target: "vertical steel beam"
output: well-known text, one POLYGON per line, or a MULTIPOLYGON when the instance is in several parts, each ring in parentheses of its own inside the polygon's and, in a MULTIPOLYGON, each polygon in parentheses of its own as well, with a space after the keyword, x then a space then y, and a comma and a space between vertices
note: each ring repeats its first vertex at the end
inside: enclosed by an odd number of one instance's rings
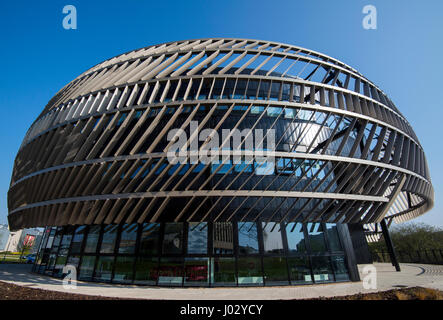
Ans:
POLYGON ((380 223, 380 224, 385 241, 390 257, 391 262, 392 264, 395 268, 397 272, 401 271, 397 258, 394 246, 388 230, 386 223, 384 218, 380 223))

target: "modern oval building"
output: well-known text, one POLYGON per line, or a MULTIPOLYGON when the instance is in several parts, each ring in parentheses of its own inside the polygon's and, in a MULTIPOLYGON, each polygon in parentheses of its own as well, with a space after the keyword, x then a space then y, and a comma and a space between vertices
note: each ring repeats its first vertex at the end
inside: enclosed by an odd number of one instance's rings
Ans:
POLYGON ((411 126, 385 93, 356 70, 329 56, 291 45, 259 40, 215 38, 170 42, 135 50, 107 60, 86 71, 64 87, 53 97, 29 129, 16 157, 8 197, 10 228, 46 227, 33 271, 60 277, 66 264, 76 267, 79 280, 171 286, 237 286, 287 285, 359 280, 357 263, 366 260, 367 247, 363 225, 403 222, 421 215, 432 207, 434 194, 424 151, 411 126))

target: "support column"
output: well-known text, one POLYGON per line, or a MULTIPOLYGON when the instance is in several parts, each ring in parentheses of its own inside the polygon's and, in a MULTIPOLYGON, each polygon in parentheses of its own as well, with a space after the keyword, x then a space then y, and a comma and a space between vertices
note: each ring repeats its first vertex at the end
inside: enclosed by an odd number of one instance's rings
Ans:
POLYGON ((347 259, 346 258, 350 279, 352 281, 360 281, 359 271, 358 270, 357 263, 353 246, 351 237, 349 232, 348 225, 344 224, 337 224, 337 230, 341 239, 346 255, 347 259))
POLYGON ((384 219, 380 221, 380 223, 381 227, 383 236, 385 240, 386 246, 387 247, 390 258, 392 264, 395 268, 397 272, 401 271, 397 258, 395 251, 395 249, 391 239, 385 219, 384 219))

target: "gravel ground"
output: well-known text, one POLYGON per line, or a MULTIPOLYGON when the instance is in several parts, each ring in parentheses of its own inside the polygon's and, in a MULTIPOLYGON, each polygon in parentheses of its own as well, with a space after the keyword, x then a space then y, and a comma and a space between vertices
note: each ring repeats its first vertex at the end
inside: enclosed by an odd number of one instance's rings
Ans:
POLYGON ((322 297, 308 300, 443 300, 443 291, 433 289, 418 287, 413 287, 409 288, 395 289, 386 291, 364 294, 359 294, 337 297, 322 297))

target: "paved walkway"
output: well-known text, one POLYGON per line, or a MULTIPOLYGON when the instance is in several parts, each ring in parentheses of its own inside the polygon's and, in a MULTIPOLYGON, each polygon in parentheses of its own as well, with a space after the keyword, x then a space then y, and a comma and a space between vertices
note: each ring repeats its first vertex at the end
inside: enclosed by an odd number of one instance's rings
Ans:
MULTIPOLYGON (((329 297, 389 290, 396 288, 418 286, 443 290, 443 266, 412 264, 401 264, 402 272, 396 272, 390 264, 384 263, 374 263, 377 273, 377 289, 363 289, 363 281, 357 282, 335 283, 330 284, 297 286, 248 288, 170 288, 115 285, 82 282, 78 281, 76 289, 64 289, 61 280, 36 274, 30 273, 31 265, 0 264, 0 281, 8 282, 27 287, 66 292, 102 296, 145 299, 168 299, 191 300, 196 299, 219 300, 256 300, 279 299, 296 299, 313 298, 321 296, 329 297)), ((362 280, 364 264, 359 266, 362 280)))

